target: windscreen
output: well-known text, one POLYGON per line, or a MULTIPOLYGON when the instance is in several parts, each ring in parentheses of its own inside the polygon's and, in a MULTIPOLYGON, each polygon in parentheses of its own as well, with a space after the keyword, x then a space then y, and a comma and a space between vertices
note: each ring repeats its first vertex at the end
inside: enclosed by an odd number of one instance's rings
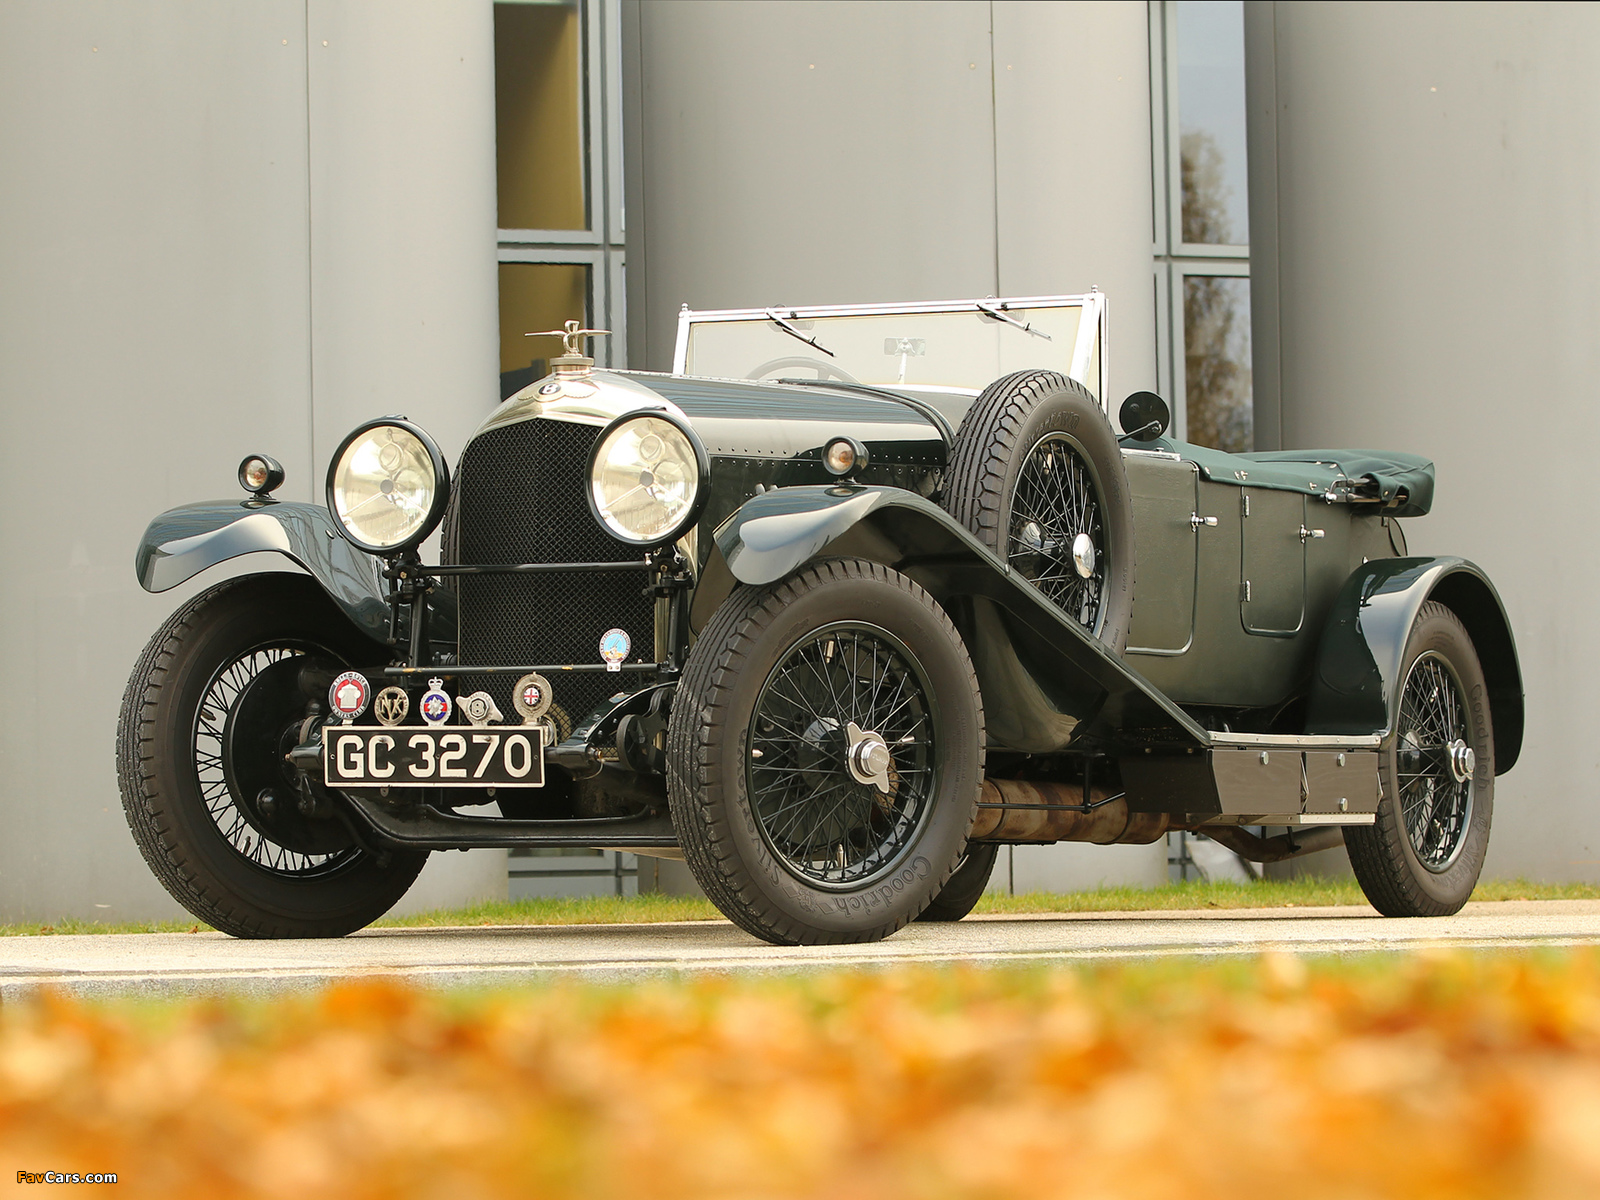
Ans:
MULTIPOLYGON (((971 305, 963 310, 841 313, 783 309, 762 313, 688 313, 678 369, 685 374, 740 379, 833 379, 872 385, 963 389, 976 392, 1004 373, 1042 367, 1071 375, 1084 309, 1081 303, 999 309, 994 317, 971 305)), ((1080 362, 1080 379, 1094 394, 1100 391, 1099 330, 1091 329, 1093 344, 1080 362)))

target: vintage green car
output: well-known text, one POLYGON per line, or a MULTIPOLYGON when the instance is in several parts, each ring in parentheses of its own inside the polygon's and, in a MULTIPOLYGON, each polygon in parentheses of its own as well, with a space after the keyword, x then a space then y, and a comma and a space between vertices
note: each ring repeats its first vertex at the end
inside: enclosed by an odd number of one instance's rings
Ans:
POLYGON ((1462 907, 1485 861, 1495 776, 1513 766, 1522 743, 1523 697, 1512 632, 1494 587, 1468 560, 1409 556, 1399 520, 1429 511, 1434 469, 1424 458, 1361 449, 1230 454, 1167 440, 1168 407, 1150 392, 1127 398, 1115 433, 1106 412, 1105 297, 1089 295, 682 314, 673 374, 594 370, 574 321, 551 374, 504 401, 470 439, 453 474, 429 434, 401 416, 365 422, 333 454, 324 506, 274 501, 283 470, 263 454, 240 464, 246 499, 183 506, 152 521, 136 556, 142 586, 160 592, 240 554, 273 550, 301 569, 231 578, 184 604, 154 636, 129 681, 117 737, 121 792, 134 837, 158 878, 196 917, 241 937, 333 936, 363 927, 403 895, 434 848, 603 847, 684 859, 714 903, 750 934, 778 943, 876 940, 917 919, 958 920, 976 903, 1002 844, 1154 842, 1173 830, 1200 831, 1249 858, 1266 862, 1343 843, 1368 898, 1387 915, 1444 915, 1462 907), (419 547, 442 528, 441 564, 424 564, 419 547))

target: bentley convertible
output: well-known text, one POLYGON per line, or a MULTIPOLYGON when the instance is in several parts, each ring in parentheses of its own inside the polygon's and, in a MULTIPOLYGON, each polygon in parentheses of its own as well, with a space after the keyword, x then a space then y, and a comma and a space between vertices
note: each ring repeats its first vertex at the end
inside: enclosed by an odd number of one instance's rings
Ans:
POLYGON ((1357 448, 1228 454, 1170 439, 1167 404, 1138 392, 1107 416, 1104 296, 682 313, 673 373, 595 370, 575 321, 548 376, 499 404, 468 442, 453 471, 428 432, 401 416, 378 417, 355 428, 331 457, 324 506, 274 500, 284 471, 264 453, 239 465, 244 498, 187 505, 155 518, 136 552, 140 583, 159 592, 247 552, 277 552, 286 569, 226 579, 184 605, 156 632, 128 681, 116 742, 123 800, 132 832, 155 875, 198 918, 239 937, 336 936, 370 923, 406 892, 432 849, 602 846, 684 860, 717 907, 752 936, 784 944, 879 939, 915 920, 959 920, 982 893, 1002 844, 1154 842, 1174 830, 1197 831, 1263 863, 1343 844, 1366 895, 1385 915, 1447 915, 1463 906, 1485 861, 1496 777, 1514 766, 1522 741, 1523 695, 1513 636, 1493 584, 1469 560, 1409 555, 1401 522, 1429 512, 1435 473, 1425 458, 1357 448), (441 529, 440 562, 423 562, 421 545, 441 529))

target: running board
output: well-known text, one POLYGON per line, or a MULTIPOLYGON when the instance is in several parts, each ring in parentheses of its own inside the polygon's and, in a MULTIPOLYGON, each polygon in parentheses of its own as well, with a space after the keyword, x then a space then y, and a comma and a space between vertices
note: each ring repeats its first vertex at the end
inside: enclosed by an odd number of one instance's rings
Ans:
POLYGON ((1373 823, 1382 793, 1380 735, 1272 735, 1211 732, 1207 749, 1191 749, 1182 754, 1152 752, 1123 756, 1120 763, 1130 811, 1183 813, 1190 823, 1223 817, 1225 824, 1297 825, 1364 825, 1373 823))
POLYGON ((524 847, 585 848, 650 851, 678 848, 678 841, 668 815, 593 819, 551 820, 519 820, 496 817, 462 817, 423 804, 396 811, 355 790, 341 793, 379 841, 392 846, 415 849, 516 848, 524 847))

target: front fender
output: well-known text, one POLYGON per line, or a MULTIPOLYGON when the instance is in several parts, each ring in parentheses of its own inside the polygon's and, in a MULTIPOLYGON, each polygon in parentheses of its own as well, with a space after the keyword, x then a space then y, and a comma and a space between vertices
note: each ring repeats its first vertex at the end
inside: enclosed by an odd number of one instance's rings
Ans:
POLYGON ((1484 670, 1494 732, 1496 774, 1511 770, 1520 753, 1524 728, 1524 699, 1519 664, 1510 625, 1498 593, 1483 571, 1472 562, 1456 557, 1407 558, 1370 561, 1352 573, 1336 598, 1323 630, 1309 698, 1307 732, 1333 734, 1390 732, 1397 726, 1406 640, 1423 604, 1433 599, 1451 609, 1468 630, 1484 670))
POLYGON ((379 561, 355 548, 338 533, 327 510, 321 506, 291 502, 248 500, 204 502, 172 509, 155 518, 146 529, 136 553, 136 571, 141 585, 150 592, 166 591, 210 567, 247 554, 266 551, 282 554, 313 575, 362 633, 387 645, 389 613, 379 561))
POLYGON ((846 556, 879 562, 911 577, 944 606, 965 640, 979 678, 991 745, 1031 753, 1055 752, 1070 745, 1134 743, 1192 749, 1207 743, 1204 731, 1164 695, 1007 566, 943 509, 916 493, 892 487, 819 485, 778 488, 748 501, 715 530, 713 551, 700 579, 691 612, 691 626, 701 629, 737 584, 772 584, 818 556, 846 556))

